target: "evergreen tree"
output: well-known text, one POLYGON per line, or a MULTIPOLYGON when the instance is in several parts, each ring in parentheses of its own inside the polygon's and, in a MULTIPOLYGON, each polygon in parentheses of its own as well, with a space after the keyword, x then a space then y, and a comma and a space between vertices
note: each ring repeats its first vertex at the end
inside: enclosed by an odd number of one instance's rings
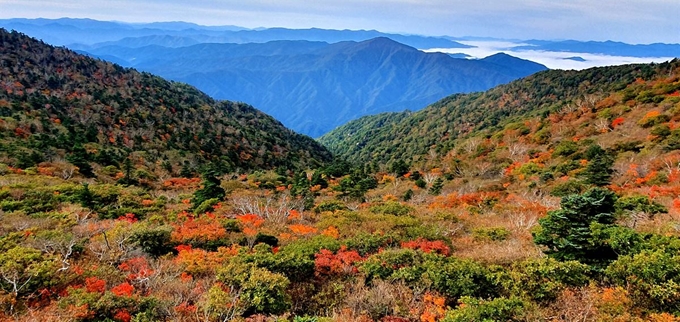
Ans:
POLYGON ((614 171, 612 168, 614 160, 607 152, 597 145, 592 145, 586 152, 586 157, 589 161, 583 173, 586 183, 588 183, 597 186, 604 186, 609 184, 614 171))
POLYGON ((89 188, 89 186, 87 183, 83 183, 83 185, 82 189, 78 192, 77 197, 77 199, 83 207, 91 209, 94 209, 95 205, 95 199, 94 195, 89 188))
POLYGON ((408 189, 404 194, 402 197, 403 202, 404 201, 408 201, 412 199, 413 195, 413 191, 412 189, 408 189))
MULTIPOLYGON (((225 190, 221 186, 221 182, 219 178, 216 177, 220 174, 216 170, 212 169, 207 169, 202 176, 202 188, 196 191, 192 199, 192 209, 196 209, 204 202, 213 199, 222 200, 226 194, 225 190)), ((212 210, 210 206, 208 210, 212 210)))
POLYGON ((441 194, 441 191, 443 187, 444 182, 442 178, 437 178, 433 183, 429 190, 429 193, 432 195, 437 195, 441 194))
POLYGON ((132 177, 132 172, 134 169, 131 158, 129 157, 125 159, 124 164, 124 177, 118 180, 118 183, 124 185, 134 185, 138 183, 138 181, 132 177))
POLYGON ((597 264, 617 258, 611 247, 594 238, 592 232, 592 225, 597 224, 607 226, 614 226, 615 218, 614 213, 615 209, 616 195, 611 191, 601 188, 594 188, 580 195, 572 195, 564 197, 561 202, 561 209, 548 212, 548 216, 539 220, 540 229, 533 233, 534 243, 546 247, 544 251, 547 255, 561 261, 577 260, 587 264, 597 264))
POLYGON ((404 161, 400 159, 391 164, 390 171, 390 172, 394 173, 398 177, 400 177, 404 175, 409 172, 409 165, 404 161))
POLYGON ((326 180, 324 180, 322 176, 320 171, 315 171, 311 179, 310 186, 315 186, 319 185, 322 189, 328 187, 328 184, 326 180))
POLYGON ((94 177, 93 169, 88 162, 88 154, 82 145, 76 143, 71 153, 65 158, 75 166, 78 167, 78 171, 82 174, 87 177, 94 177))

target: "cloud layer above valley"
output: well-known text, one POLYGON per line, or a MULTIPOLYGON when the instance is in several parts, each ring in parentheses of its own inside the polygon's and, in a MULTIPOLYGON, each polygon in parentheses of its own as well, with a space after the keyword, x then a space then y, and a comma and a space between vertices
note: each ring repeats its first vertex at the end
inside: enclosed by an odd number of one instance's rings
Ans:
POLYGON ((490 41, 478 40, 480 41, 457 41, 474 47, 470 48, 442 48, 426 49, 425 52, 440 52, 452 54, 462 54, 466 55, 471 59, 480 59, 498 53, 505 53, 517 57, 540 63, 551 69, 580 70, 588 68, 601 66, 620 65, 634 63, 647 63, 654 62, 658 63, 671 60, 674 57, 634 57, 572 52, 565 52, 537 50, 514 49, 517 47, 528 45, 520 42, 488 40, 490 41))

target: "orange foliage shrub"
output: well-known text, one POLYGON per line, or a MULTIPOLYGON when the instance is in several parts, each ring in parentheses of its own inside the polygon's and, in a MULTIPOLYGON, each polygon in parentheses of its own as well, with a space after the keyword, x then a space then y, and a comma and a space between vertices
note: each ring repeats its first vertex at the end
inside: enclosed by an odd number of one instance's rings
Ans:
POLYGON ((88 277, 85 281, 85 285, 87 292, 94 293, 104 293, 106 289, 106 281, 98 278, 96 277, 88 277))
MULTIPOLYGON (((213 272, 218 267, 227 261, 231 257, 235 256, 239 251, 239 245, 233 245, 230 247, 219 247, 217 252, 209 252, 202 249, 195 249, 188 245, 180 245, 175 248, 178 252, 178 254, 174 261, 177 264, 183 267, 186 272, 193 275, 202 275, 213 272)), ((185 276, 186 278, 190 278, 190 276, 185 276)))
POLYGON ((320 250, 319 253, 315 254, 315 273, 318 275, 345 275, 358 273, 358 269, 355 267, 355 263, 362 261, 363 259, 356 250, 347 250, 345 246, 343 246, 334 254, 332 251, 325 249, 320 250))
POLYGON ((432 241, 427 240, 423 238, 418 238, 418 239, 411 241, 401 243, 401 247, 410 249, 419 250, 428 253, 434 252, 445 256, 449 256, 451 251, 449 247, 445 243, 440 240, 432 241))
POLYGON ((329 226, 329 227, 322 231, 321 234, 335 239, 339 238, 339 232, 337 228, 333 226, 329 226))
POLYGON ((313 234, 318 232, 318 230, 314 227, 302 224, 295 224, 293 225, 289 225, 288 227, 294 234, 302 236, 309 235, 313 234))
POLYGON ((120 216, 118 219, 118 220, 125 221, 129 223, 134 223, 138 221, 138 220, 135 215, 135 214, 130 213, 126 213, 124 216, 120 216))
POLYGON ((446 312, 445 298, 440 296, 434 295, 428 292, 424 295, 423 300, 425 307, 420 317, 420 322, 435 322, 441 320, 445 316, 446 312))
POLYGON ((226 229, 221 224, 216 215, 209 213, 196 219, 184 212, 178 217, 182 218, 186 218, 184 221, 173 225, 173 230, 171 234, 171 240, 175 242, 184 243, 200 241, 215 241, 226 237, 227 235, 226 229))
POLYGON ((168 188, 192 188, 197 187, 200 183, 201 179, 199 178, 172 178, 165 180, 163 183, 163 187, 168 188))
POLYGON ((294 210, 290 210, 287 218, 289 219, 287 220, 296 220, 301 219, 301 214, 299 211, 292 209, 294 210))
POLYGON ((114 320, 124 322, 130 322, 132 318, 131 314, 125 309, 119 309, 114 316, 114 320))
POLYGON ((128 272, 127 279, 132 280, 144 279, 154 274, 154 270, 150 268, 147 259, 143 257, 135 257, 121 263, 118 267, 122 272, 128 272))
POLYGON ((122 296, 129 297, 133 294, 135 289, 134 288, 131 284, 125 282, 116 286, 111 289, 111 292, 118 296, 122 296))
POLYGON ((236 216, 236 219, 244 226, 252 227, 255 228, 259 228, 265 221, 263 218, 257 215, 253 214, 244 214, 246 215, 242 215, 236 216))
POLYGON ((625 119, 621 117, 617 117, 619 118, 614 119, 611 123, 610 127, 613 129, 614 129, 624 123, 625 119))

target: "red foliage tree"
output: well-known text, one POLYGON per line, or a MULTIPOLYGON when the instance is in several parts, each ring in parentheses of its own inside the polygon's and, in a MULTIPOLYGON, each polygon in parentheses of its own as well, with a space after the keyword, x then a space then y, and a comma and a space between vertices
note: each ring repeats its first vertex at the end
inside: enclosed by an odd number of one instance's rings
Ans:
POLYGON ((362 261, 364 258, 359 255, 357 251, 353 250, 347 250, 345 246, 342 246, 335 254, 331 251, 323 248, 319 253, 315 254, 315 273, 318 275, 341 275, 354 274, 358 272, 357 268, 355 267, 355 263, 362 261))
POLYGON ((417 250, 421 250, 424 252, 429 253, 434 252, 446 256, 450 256, 450 249, 445 243, 440 240, 433 241, 429 241, 422 238, 418 238, 418 239, 411 241, 401 243, 401 247, 411 249, 417 250))

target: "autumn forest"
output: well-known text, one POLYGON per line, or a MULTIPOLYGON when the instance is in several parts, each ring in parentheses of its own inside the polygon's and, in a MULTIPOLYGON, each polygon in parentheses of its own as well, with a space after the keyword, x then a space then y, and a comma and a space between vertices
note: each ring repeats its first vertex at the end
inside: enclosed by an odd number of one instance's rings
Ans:
POLYGON ((582 71, 544 71, 485 92, 453 95, 416 112, 379 114, 355 120, 315 140, 286 129, 280 122, 244 103, 214 100, 192 87, 48 45, 20 33, 0 30, 0 321, 386 321, 680 321, 680 62, 595 68, 582 71))

